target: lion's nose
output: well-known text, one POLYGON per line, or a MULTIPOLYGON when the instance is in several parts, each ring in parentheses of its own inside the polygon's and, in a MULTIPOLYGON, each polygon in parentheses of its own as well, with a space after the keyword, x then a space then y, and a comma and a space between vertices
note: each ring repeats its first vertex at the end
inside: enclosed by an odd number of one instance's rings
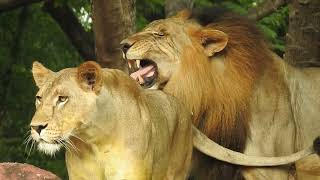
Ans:
POLYGON ((120 44, 120 47, 123 53, 126 54, 129 49, 132 45, 133 44, 129 44, 127 41, 123 40, 120 44))
POLYGON ((39 125, 35 126, 31 125, 31 128, 34 130, 40 135, 41 131, 47 127, 49 125, 47 124, 43 125, 39 125))

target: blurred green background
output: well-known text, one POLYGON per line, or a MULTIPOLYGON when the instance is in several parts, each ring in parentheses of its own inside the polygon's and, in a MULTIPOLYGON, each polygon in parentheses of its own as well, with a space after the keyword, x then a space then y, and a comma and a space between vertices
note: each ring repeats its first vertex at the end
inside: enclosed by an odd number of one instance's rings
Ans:
MULTIPOLYGON (((55 71, 67 67, 75 66, 83 61, 64 33, 52 18, 42 9, 43 3, 38 3, 25 7, 0 13, 0 99, 0 162, 25 162, 53 172, 62 178, 67 180, 67 174, 64 162, 64 151, 54 157, 50 157, 37 152, 34 147, 30 152, 30 144, 27 148, 23 142, 27 136, 29 128, 28 126, 34 112, 34 97, 37 90, 33 81, 31 71, 31 65, 34 60, 38 60, 51 69, 55 71)), ((259 26, 266 36, 270 41, 275 52, 281 56, 284 52, 284 37, 287 30, 288 22, 288 7, 283 8, 257 22, 259 26)), ((165 17, 164 10, 164 0, 137 0, 136 5, 136 26, 137 30, 141 29, 148 23, 153 20, 165 17)), ((92 34, 91 6, 89 0, 60 0, 55 2, 55 6, 60 6, 67 3, 72 9, 88 33, 92 34)), ((216 0, 212 1, 208 0, 195 0, 195 7, 203 7, 216 5, 224 7, 245 15, 249 9, 256 6, 261 1, 257 0, 232 0, 228 1, 216 0)))

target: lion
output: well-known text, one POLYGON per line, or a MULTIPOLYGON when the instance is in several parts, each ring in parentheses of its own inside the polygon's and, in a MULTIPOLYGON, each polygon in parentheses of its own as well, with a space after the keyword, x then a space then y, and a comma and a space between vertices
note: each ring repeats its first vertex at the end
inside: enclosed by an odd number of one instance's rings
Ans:
MULTIPOLYGON (((141 31, 130 36, 121 42, 121 47, 124 59, 128 62, 130 76, 138 82, 145 88, 152 89, 159 89, 176 97, 193 113, 193 124, 210 138, 224 147, 250 155, 265 156, 280 156, 293 153, 306 147, 319 135, 320 129, 319 113, 320 103, 320 71, 316 68, 298 69, 288 64, 272 52, 257 27, 247 19, 226 11, 213 8, 202 11, 192 11, 185 10, 170 18, 153 21, 141 31)), ((237 166, 215 160, 196 151, 193 157, 191 177, 202 180, 225 179, 275 179, 279 180, 297 177, 301 178, 306 177, 295 173, 295 168, 299 171, 299 162, 296 163, 296 167, 290 165, 270 168, 253 168, 237 166)), ((315 163, 310 164, 317 169, 313 171, 314 178, 319 178, 319 158, 314 154, 315 163)))
POLYGON ((66 147, 66 163, 70 179, 97 179, 164 180, 184 180, 189 173, 193 143, 204 153, 221 160, 242 165, 269 166, 291 163, 313 152, 312 146, 300 152, 284 157, 252 157, 229 150, 213 142, 191 125, 192 113, 172 96, 168 95, 161 91, 143 89, 125 73, 119 70, 103 69, 95 62, 88 61, 75 68, 67 68, 55 73, 34 61, 32 70, 35 82, 39 89, 36 98, 36 111, 30 124, 32 137, 37 143, 38 150, 53 156, 61 147, 66 147))

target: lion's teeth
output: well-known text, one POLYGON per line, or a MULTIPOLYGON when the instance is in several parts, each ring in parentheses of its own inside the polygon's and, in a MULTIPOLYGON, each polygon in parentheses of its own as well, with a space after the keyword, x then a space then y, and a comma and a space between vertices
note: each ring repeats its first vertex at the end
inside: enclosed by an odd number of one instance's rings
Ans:
POLYGON ((137 66, 139 69, 140 67, 140 60, 136 60, 137 66))
POLYGON ((132 68, 131 64, 132 63, 128 62, 128 65, 130 69, 132 68))

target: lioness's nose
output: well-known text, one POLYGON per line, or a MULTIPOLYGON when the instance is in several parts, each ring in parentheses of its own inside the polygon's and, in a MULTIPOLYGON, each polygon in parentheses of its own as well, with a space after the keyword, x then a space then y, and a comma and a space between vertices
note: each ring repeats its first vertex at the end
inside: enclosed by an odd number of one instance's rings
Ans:
POLYGON ((35 130, 40 136, 41 131, 47 127, 49 125, 47 124, 43 125, 39 125, 35 126, 31 125, 31 129, 35 130))
POLYGON ((124 54, 127 52, 132 45, 132 43, 131 45, 128 41, 124 40, 120 43, 120 47, 124 54))

